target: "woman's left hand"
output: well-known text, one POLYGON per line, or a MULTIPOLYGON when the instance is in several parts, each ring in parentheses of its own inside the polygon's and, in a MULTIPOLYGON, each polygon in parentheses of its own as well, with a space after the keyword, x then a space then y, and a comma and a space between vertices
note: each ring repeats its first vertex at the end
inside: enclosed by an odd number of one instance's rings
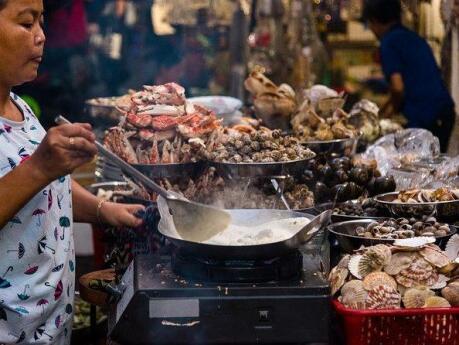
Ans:
POLYGON ((100 211, 100 220, 103 222, 116 227, 129 227, 133 228, 142 225, 143 221, 142 219, 136 217, 135 214, 146 209, 144 206, 140 205, 121 204, 110 202, 106 202, 101 205, 100 211))

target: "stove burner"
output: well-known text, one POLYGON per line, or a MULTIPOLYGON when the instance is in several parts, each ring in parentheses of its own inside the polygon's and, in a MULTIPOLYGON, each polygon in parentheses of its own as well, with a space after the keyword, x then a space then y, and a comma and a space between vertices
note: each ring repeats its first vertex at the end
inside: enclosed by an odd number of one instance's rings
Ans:
POLYGON ((208 258, 202 258, 189 255, 177 251, 173 253, 171 262, 174 273, 184 278, 199 282, 230 283, 253 283, 286 281, 300 278, 302 269, 302 256, 299 251, 295 251, 288 255, 267 260, 224 260, 208 258))

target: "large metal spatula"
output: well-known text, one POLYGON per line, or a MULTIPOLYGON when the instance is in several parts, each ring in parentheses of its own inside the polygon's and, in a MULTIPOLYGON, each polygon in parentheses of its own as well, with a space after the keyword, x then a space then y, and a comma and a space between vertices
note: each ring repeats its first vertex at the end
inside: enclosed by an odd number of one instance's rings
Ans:
MULTIPOLYGON (((202 242, 211 238, 226 229, 231 222, 231 215, 227 212, 221 209, 190 201, 184 197, 176 193, 165 190, 153 181, 113 153, 107 149, 100 143, 96 141, 96 145, 100 154, 112 163, 120 168, 125 174, 144 185, 144 187, 158 194, 167 200, 167 204, 172 215, 175 227, 180 236, 185 240, 197 242, 202 242)), ((54 121, 58 124, 71 124, 68 120, 59 115, 54 121)))

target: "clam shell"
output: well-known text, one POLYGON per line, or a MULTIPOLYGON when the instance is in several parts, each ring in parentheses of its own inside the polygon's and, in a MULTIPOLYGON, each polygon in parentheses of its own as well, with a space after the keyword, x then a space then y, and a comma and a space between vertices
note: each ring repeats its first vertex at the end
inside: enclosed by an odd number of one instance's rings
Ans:
POLYGON ((439 290, 444 288, 447 284, 449 280, 450 279, 446 276, 441 274, 438 276, 437 282, 430 286, 432 290, 439 290))
POLYGON ((432 296, 428 298, 427 298, 423 307, 424 308, 442 308, 451 307, 450 303, 445 299, 446 298, 436 296, 432 296))
POLYGON ((397 289, 397 283, 394 278, 393 278, 386 273, 382 272, 373 272, 366 276, 363 281, 363 285, 364 289, 368 291, 372 290, 376 287, 382 285, 386 285, 391 287, 395 289, 397 289))
POLYGON ((347 254, 349 255, 346 255, 341 259, 337 265, 337 267, 343 268, 347 268, 349 264, 349 261, 351 257, 351 255, 347 254))
POLYGON ((402 249, 420 249, 427 245, 435 242, 435 238, 433 237, 413 237, 415 238, 399 239, 395 240, 393 245, 402 249))
POLYGON ((454 261, 455 260, 459 257, 459 235, 457 234, 456 234, 451 237, 446 246, 445 250, 446 254, 450 260, 454 261))
POLYGON ((358 263, 358 272, 361 277, 364 277, 368 275, 373 272, 380 271, 382 270, 383 266, 383 265, 378 258, 371 254, 369 255, 367 255, 367 253, 363 255, 362 256, 358 263))
POLYGON ((344 284, 349 274, 349 270, 346 267, 344 268, 337 266, 331 270, 329 277, 329 280, 331 288, 331 294, 334 295, 337 293, 344 284))
POLYGON ((351 274, 355 277, 359 279, 363 279, 359 272, 359 265, 360 261, 363 256, 361 255, 353 255, 350 259, 349 263, 348 268, 351 274))
POLYGON ((379 260, 377 261, 381 261, 382 266, 384 266, 388 264, 391 258, 392 254, 390 247, 386 245, 382 244, 377 245, 369 248, 367 252, 366 251, 366 255, 371 256, 373 256, 379 260))
POLYGON ((368 309, 395 309, 400 308, 401 297, 397 290, 390 286, 384 285, 380 285, 368 292, 368 296, 366 302, 368 309))
POLYGON ((384 271, 390 275, 395 275, 399 274, 402 270, 407 269, 411 264, 413 262, 414 256, 412 253, 408 252, 400 252, 392 255, 390 260, 388 264, 384 267, 384 271))
POLYGON ((435 295, 436 294, 432 291, 428 289, 422 288, 411 288, 405 291, 402 299, 404 304, 405 308, 421 308, 424 306, 427 299, 428 298, 435 295))
POLYGON ((343 286, 342 291, 342 303, 346 306, 353 309, 365 309, 366 305, 367 291, 363 287, 362 281, 358 280, 351 280, 343 286))
POLYGON ((408 268, 401 271, 395 278, 399 284, 409 288, 414 286, 433 285, 438 280, 438 275, 434 276, 435 280, 433 279, 434 271, 433 267, 426 261, 421 257, 416 257, 408 268), (431 281, 427 280, 431 279, 431 281))
POLYGON ((419 254, 427 261, 434 266, 438 268, 441 268, 447 266, 450 262, 450 260, 448 256, 442 252, 436 249, 429 246, 426 247, 419 251, 419 254))
POLYGON ((449 284, 448 286, 444 288, 441 292, 442 296, 453 306, 455 307, 459 307, 459 284, 449 284))

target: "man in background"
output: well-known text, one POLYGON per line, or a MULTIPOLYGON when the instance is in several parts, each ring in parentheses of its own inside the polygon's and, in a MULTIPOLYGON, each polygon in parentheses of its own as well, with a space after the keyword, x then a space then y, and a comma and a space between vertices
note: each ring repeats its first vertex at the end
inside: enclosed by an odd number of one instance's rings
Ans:
POLYGON ((381 42, 380 50, 382 67, 386 79, 390 85, 390 100, 381 108, 381 113, 384 117, 401 111, 408 120, 408 128, 423 128, 429 130, 440 139, 441 152, 446 152, 451 135, 455 120, 455 112, 454 103, 445 85, 431 49, 425 40, 415 33, 402 25, 401 20, 401 7, 400 0, 365 0, 363 16, 370 28, 381 42))

